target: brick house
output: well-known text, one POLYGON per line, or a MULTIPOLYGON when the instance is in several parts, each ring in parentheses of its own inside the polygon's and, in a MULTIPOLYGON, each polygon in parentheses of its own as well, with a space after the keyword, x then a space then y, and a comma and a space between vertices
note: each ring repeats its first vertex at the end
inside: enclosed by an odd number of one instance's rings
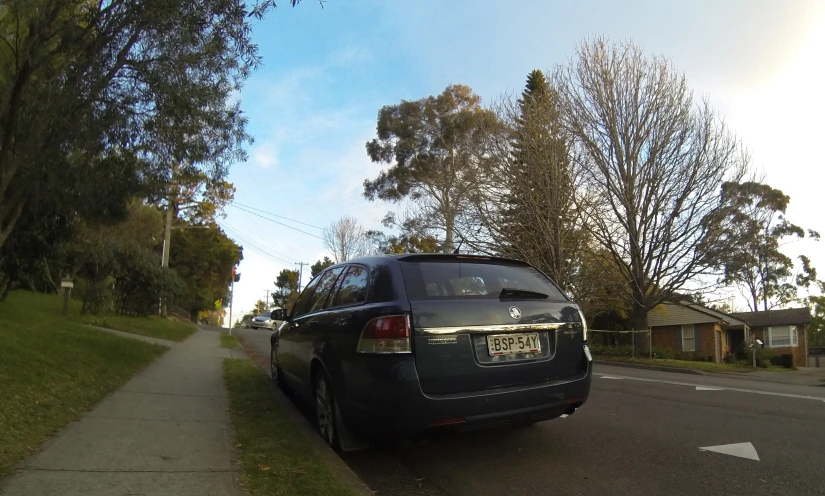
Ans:
POLYGON ((738 313, 733 313, 732 316, 748 323, 754 336, 763 342, 765 347, 774 348, 778 354, 792 354, 794 367, 807 366, 808 348, 807 340, 808 330, 812 320, 809 308, 798 308, 752 312, 738 313))
POLYGON ((651 330, 652 346, 659 347, 706 357, 717 363, 721 363, 727 353, 732 352, 748 336, 749 326, 746 322, 733 316, 707 308, 703 306, 685 301, 663 303, 648 313, 648 324, 651 330))
POLYGON ((800 308, 727 314, 696 304, 685 301, 663 303, 648 313, 648 324, 651 330, 652 346, 659 347, 706 357, 711 361, 721 363, 726 355, 733 352, 751 333, 763 342, 765 347, 774 348, 778 354, 793 354, 793 366, 807 366, 807 331, 812 319, 808 308, 800 308))

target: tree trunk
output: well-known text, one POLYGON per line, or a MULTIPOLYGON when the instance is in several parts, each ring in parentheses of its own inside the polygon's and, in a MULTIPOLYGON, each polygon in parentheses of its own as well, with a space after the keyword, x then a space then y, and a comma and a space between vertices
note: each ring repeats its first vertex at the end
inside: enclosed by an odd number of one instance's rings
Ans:
MULTIPOLYGON (((645 331, 648 329, 647 322, 647 309, 643 306, 634 300, 630 321, 634 331, 645 331)), ((635 355, 645 357, 649 356, 650 344, 650 338, 649 333, 641 332, 634 332, 632 341, 635 355)))
POLYGON ((445 218, 445 239, 443 253, 451 253, 454 248, 453 246, 454 242, 453 238, 454 236, 455 220, 453 214, 448 214, 445 218))

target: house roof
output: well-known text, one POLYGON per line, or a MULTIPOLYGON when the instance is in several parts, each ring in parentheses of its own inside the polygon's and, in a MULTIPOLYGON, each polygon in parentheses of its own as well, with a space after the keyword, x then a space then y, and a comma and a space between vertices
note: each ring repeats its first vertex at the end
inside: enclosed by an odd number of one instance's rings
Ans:
POLYGON ((716 317, 721 322, 731 325, 748 325, 747 322, 737 318, 733 315, 722 312, 697 304, 686 301, 682 301, 681 304, 689 307, 697 311, 716 317))
POLYGON ((735 317, 746 322, 753 327, 763 327, 787 325, 803 325, 811 323, 811 316, 809 308, 796 308, 775 310, 737 313, 731 314, 735 317))
POLYGON ((703 306, 686 301, 680 302, 666 302, 652 310, 648 314, 648 323, 651 327, 656 326, 710 323, 720 322, 729 325, 748 325, 736 317, 707 308, 703 306))

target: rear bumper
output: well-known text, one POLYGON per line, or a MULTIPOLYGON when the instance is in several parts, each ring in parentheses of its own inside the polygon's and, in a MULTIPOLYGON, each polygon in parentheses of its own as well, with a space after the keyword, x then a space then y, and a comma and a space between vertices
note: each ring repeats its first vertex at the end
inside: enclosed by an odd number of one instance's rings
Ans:
POLYGON ((376 356, 353 368, 352 373, 347 377, 344 395, 337 394, 342 415, 349 429, 365 437, 393 438, 415 436, 430 430, 449 427, 461 430, 470 430, 514 423, 547 420, 571 413, 585 402, 589 396, 592 374, 592 364, 584 359, 581 369, 570 377, 531 385, 455 394, 426 394, 420 388, 412 356, 404 358, 376 356))

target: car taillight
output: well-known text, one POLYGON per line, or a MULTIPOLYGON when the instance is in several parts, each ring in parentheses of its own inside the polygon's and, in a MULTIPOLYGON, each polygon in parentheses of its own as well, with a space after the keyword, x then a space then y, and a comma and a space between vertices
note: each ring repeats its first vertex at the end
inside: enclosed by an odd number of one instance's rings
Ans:
POLYGON ((356 352, 363 353, 411 353, 409 317, 405 315, 395 315, 376 318, 368 322, 362 331, 356 352))

